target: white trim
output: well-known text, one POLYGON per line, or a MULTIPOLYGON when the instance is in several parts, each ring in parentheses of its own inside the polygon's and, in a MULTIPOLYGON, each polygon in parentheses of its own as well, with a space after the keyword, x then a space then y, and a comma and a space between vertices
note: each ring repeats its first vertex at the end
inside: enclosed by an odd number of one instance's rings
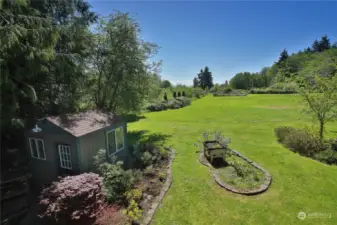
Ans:
POLYGON ((44 143, 43 139, 35 138, 28 138, 29 140, 29 144, 32 158, 34 158, 42 160, 46 160, 46 154, 45 150, 44 143), (38 141, 41 141, 42 145, 42 149, 44 154, 44 158, 40 157, 40 153, 38 147, 39 149, 38 141), (37 157, 35 157, 33 153, 33 149, 31 144, 32 142, 30 141, 34 141, 35 142, 36 152, 37 157))
POLYGON ((107 149, 109 157, 117 153, 125 148, 125 137, 124 130, 123 126, 118 126, 120 127, 117 127, 106 132, 106 135, 107 149), (115 133, 115 146, 116 150, 115 152, 110 154, 109 151, 109 143, 108 134, 114 131, 115 133), (117 146, 117 141, 116 130, 118 129, 121 128, 123 136, 122 141, 123 139, 123 144, 122 148, 118 149, 117 146))
POLYGON ((64 145, 60 144, 59 146, 58 144, 58 150, 59 154, 60 164, 61 168, 72 170, 72 164, 71 155, 70 146, 68 145, 64 145), (68 157, 63 157, 63 156, 67 156, 68 157), (67 166, 67 164, 69 165, 71 166, 67 166))

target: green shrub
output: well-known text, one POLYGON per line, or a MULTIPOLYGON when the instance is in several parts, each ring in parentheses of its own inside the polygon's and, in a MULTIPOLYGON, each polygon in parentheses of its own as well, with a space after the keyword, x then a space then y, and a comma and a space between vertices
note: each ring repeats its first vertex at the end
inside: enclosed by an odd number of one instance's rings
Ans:
POLYGON ((331 165, 337 165, 337 152, 329 148, 323 151, 321 151, 315 154, 313 158, 321 162, 331 165))
POLYGON ((161 111, 169 109, 178 109, 187 106, 191 104, 191 100, 189 98, 183 97, 178 97, 168 101, 161 102, 157 103, 154 103, 147 106, 146 105, 146 110, 151 111, 149 112, 161 111))
POLYGON ((275 128, 275 134, 277 138, 278 141, 282 143, 284 141, 285 137, 292 133, 293 133, 297 130, 295 128, 291 127, 284 126, 282 127, 275 128))
POLYGON ((130 223, 133 221, 135 221, 139 220, 142 216, 142 211, 139 206, 137 202, 133 199, 129 202, 127 209, 123 210, 123 214, 127 216, 130 223))
POLYGON ((142 196, 142 191, 136 188, 134 189, 133 189, 124 193, 124 195, 128 202, 128 206, 124 211, 123 209, 123 214, 125 214, 128 218, 129 222, 135 221, 139 220, 142 216, 142 211, 139 206, 139 203, 142 196))
POLYGON ((150 152, 144 152, 141 157, 142 165, 145 167, 152 165, 154 157, 150 152))
POLYGON ((314 155, 313 154, 326 149, 327 146, 326 146, 324 142, 322 142, 318 135, 314 133, 307 130, 302 130, 298 129, 284 136, 283 144, 287 147, 293 151, 305 156, 311 157, 314 155))
POLYGON ((116 158, 112 158, 112 163, 108 163, 103 161, 103 155, 105 155, 105 150, 101 149, 95 157, 95 163, 98 168, 100 174, 103 178, 104 193, 107 201, 111 203, 119 201, 123 201, 124 193, 132 188, 136 182, 140 179, 141 175, 139 171, 129 170, 124 170, 123 165, 121 161, 116 162, 116 158))

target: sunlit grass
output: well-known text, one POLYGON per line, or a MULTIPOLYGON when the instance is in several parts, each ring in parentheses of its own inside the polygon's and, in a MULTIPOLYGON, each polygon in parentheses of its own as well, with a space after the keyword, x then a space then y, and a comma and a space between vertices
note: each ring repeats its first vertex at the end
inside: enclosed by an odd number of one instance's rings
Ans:
MULTIPOLYGON (((192 224, 197 225, 254 224, 258 225, 267 224, 337 224, 337 166, 329 166, 294 153, 285 148, 277 142, 274 133, 274 128, 287 125, 298 127, 304 127, 312 124, 311 118, 300 114, 301 106, 300 97, 293 95, 249 95, 245 97, 215 97, 209 96, 193 102, 191 106, 177 110, 171 110, 144 114, 146 118, 128 125, 128 130, 147 130, 151 133, 160 133, 172 136, 167 140, 166 145, 171 145, 177 151, 173 166, 173 184, 164 199, 162 205, 156 213, 153 224, 184 225, 192 224), (207 168, 198 162, 199 154, 194 152, 199 149, 194 146, 203 131, 220 131, 226 136, 232 138, 231 148, 239 151, 250 159, 256 162, 272 174, 273 182, 268 191, 259 196, 243 196, 230 193, 216 185, 207 168), (322 219, 308 218, 304 221, 298 220, 297 215, 300 211, 311 213, 331 213, 332 219, 322 219)), ((328 123, 326 127, 326 137, 337 137, 337 123, 328 123)))

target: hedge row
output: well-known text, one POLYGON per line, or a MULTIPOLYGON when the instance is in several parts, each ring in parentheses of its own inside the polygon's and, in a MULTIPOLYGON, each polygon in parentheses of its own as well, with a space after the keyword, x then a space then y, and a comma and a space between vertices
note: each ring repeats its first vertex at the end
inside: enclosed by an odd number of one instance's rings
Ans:
POLYGON ((295 94, 296 92, 295 90, 291 90, 277 89, 271 89, 268 88, 264 89, 254 89, 250 90, 249 94, 295 94))
POLYGON ((157 103, 151 104, 146 107, 146 110, 151 111, 149 112, 161 111, 169 109, 178 109, 187 106, 191 104, 191 100, 188 98, 184 97, 180 97, 180 98, 173 99, 168 101, 164 101, 157 103))

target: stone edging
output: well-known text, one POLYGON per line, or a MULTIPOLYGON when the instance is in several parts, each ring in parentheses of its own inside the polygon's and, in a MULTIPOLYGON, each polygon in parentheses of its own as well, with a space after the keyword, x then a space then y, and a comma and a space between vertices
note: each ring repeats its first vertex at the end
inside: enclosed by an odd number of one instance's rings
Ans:
POLYGON ((161 190, 159 195, 155 197, 150 208, 147 213, 144 217, 141 223, 141 225, 146 225, 150 224, 157 208, 159 207, 164 196, 169 189, 172 183, 172 171, 171 169, 173 158, 174 160, 175 152, 173 149, 167 147, 163 147, 167 150, 171 152, 171 154, 167 168, 167 178, 161 190))
POLYGON ((222 181, 215 170, 214 170, 212 165, 208 162, 203 153, 203 151, 200 151, 200 155, 199 160, 203 165, 208 166, 216 183, 227 190, 232 192, 235 193, 246 195, 252 195, 259 194, 267 190, 271 184, 272 178, 268 171, 267 171, 263 168, 254 162, 247 158, 237 151, 231 149, 232 153, 237 156, 241 158, 256 168, 262 171, 265 175, 265 180, 263 184, 259 187, 255 189, 251 190, 239 190, 234 187, 229 185, 222 181))

